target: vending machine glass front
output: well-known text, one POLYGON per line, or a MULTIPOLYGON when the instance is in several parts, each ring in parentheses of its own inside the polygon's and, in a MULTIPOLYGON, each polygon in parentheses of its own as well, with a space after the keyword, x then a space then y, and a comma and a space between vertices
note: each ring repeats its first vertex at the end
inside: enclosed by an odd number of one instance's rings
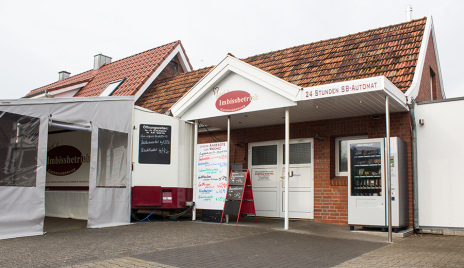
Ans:
POLYGON ((351 158, 351 196, 382 196, 382 185, 381 166, 382 168, 381 146, 381 142, 374 142, 370 143, 350 144, 351 158))

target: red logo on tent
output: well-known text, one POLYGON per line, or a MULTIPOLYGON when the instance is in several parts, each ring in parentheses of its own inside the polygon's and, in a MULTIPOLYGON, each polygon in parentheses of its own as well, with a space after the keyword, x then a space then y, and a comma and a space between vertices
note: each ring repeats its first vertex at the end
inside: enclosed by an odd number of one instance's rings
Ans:
POLYGON ((216 107, 219 111, 226 112, 233 112, 241 110, 248 106, 252 100, 252 96, 247 92, 243 91, 233 91, 224 94, 219 97, 216 101, 216 107))
POLYGON ((84 157, 80 151, 76 148, 72 146, 66 145, 62 145, 53 148, 48 151, 47 158, 47 172, 53 175, 58 176, 65 176, 73 173, 79 169, 83 162, 88 162, 88 157, 84 157))

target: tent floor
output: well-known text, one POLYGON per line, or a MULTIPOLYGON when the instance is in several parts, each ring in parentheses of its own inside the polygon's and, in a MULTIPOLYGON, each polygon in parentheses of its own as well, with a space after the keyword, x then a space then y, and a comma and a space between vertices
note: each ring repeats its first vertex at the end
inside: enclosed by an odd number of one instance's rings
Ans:
POLYGON ((87 220, 82 220, 67 218, 45 217, 44 224, 44 232, 48 233, 53 232, 58 232, 62 231, 69 230, 83 229, 87 227, 87 220))

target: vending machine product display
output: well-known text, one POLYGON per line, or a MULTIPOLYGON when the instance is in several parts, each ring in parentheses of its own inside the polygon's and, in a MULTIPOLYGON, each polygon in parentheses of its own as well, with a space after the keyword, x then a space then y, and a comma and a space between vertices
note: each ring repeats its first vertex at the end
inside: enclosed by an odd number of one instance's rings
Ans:
POLYGON ((385 174, 385 169, 388 165, 391 169, 392 205, 392 225, 396 230, 408 226, 408 207, 407 174, 406 147, 404 141, 396 137, 390 139, 390 158, 386 161, 385 152, 385 139, 372 139, 354 140, 348 143, 350 156, 348 162, 349 173, 348 184, 349 189, 348 194, 348 223, 353 231, 354 226, 386 228, 388 220, 387 215, 388 204, 385 174))

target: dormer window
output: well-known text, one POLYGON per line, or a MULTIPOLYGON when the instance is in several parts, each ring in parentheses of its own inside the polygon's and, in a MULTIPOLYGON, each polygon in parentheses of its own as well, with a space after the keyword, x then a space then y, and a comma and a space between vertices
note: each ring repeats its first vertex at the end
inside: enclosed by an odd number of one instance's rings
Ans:
POLYGON ((121 80, 114 81, 108 84, 108 85, 105 89, 100 95, 101 96, 111 96, 114 91, 122 84, 125 79, 121 79, 121 80))

